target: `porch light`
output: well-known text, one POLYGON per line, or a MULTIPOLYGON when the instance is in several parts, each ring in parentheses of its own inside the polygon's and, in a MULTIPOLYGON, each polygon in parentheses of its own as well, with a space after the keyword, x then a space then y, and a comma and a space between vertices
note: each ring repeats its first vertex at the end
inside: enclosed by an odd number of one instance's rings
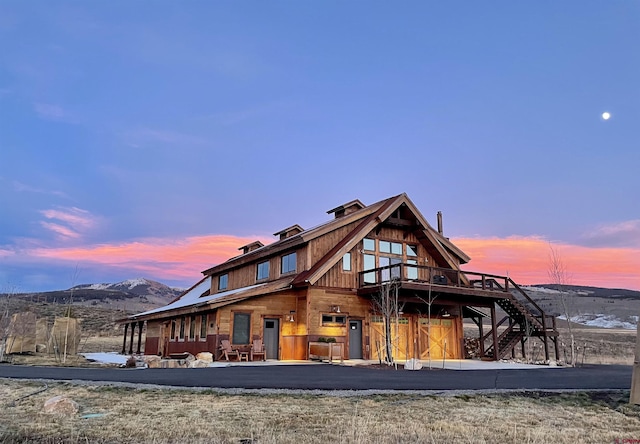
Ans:
POLYGON ((338 305, 333 305, 330 307, 330 311, 334 313, 340 313, 340 306, 338 305))
POLYGON ((443 310, 442 315, 440 316, 445 317, 451 317, 451 315, 447 310, 443 310))
POLYGON ((288 321, 291 322, 295 322, 295 310, 291 310, 289 315, 288 317, 288 321))

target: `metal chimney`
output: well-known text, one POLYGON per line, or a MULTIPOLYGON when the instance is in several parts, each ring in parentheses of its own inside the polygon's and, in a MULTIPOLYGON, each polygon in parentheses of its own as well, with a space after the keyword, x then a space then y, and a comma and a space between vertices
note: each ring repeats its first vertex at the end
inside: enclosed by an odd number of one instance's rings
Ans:
POLYGON ((437 229, 439 234, 443 235, 443 230, 442 213, 443 212, 439 211, 437 213, 437 229))

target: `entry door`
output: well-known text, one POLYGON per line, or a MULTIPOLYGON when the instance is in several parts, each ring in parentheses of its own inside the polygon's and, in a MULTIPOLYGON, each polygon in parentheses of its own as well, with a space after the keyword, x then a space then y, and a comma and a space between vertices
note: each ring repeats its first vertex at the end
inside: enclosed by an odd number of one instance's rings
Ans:
POLYGON ((264 330, 264 337, 263 341, 266 349, 266 359, 278 359, 279 357, 278 350, 279 352, 279 318, 265 318, 263 332, 264 330))
POLYGON ((362 359, 362 320, 349 320, 349 359, 362 359))

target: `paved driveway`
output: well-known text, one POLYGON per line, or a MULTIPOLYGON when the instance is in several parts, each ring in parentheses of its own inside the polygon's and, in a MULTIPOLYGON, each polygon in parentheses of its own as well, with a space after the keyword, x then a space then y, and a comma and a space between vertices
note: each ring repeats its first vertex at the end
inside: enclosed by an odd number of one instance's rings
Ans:
POLYGON ((326 364, 322 365, 245 366, 193 369, 136 369, 39 367, 8 365, 0 365, 0 377, 9 378, 98 381, 190 387, 231 388, 248 388, 346 390, 442 390, 543 389, 629 389, 631 384, 632 367, 616 365, 592 365, 576 368, 526 370, 522 369, 499 369, 459 371, 451 370, 425 370, 415 371, 366 368, 326 364))

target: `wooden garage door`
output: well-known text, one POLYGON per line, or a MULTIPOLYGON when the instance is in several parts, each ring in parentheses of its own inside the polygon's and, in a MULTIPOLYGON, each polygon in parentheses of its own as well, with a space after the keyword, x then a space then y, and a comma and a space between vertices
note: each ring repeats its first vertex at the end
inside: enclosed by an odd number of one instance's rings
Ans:
MULTIPOLYGON (((391 336, 393 348, 393 359, 399 361, 411 358, 411 356, 407 356, 407 349, 413 341, 410 339, 413 338, 411 324, 409 318, 398 318, 397 322, 392 319, 391 328, 391 336)), ((370 335, 371 359, 378 360, 382 357, 384 360, 384 350, 385 346, 383 317, 379 316, 372 316, 370 327, 370 335)))
POLYGON ((454 318, 445 319, 431 318, 431 325, 430 329, 431 341, 429 341, 429 331, 428 318, 419 318, 418 323, 420 359, 425 360, 429 359, 429 344, 431 351, 431 359, 441 359, 446 355, 446 359, 454 359, 458 357, 458 342, 456 333, 455 322, 454 318))

